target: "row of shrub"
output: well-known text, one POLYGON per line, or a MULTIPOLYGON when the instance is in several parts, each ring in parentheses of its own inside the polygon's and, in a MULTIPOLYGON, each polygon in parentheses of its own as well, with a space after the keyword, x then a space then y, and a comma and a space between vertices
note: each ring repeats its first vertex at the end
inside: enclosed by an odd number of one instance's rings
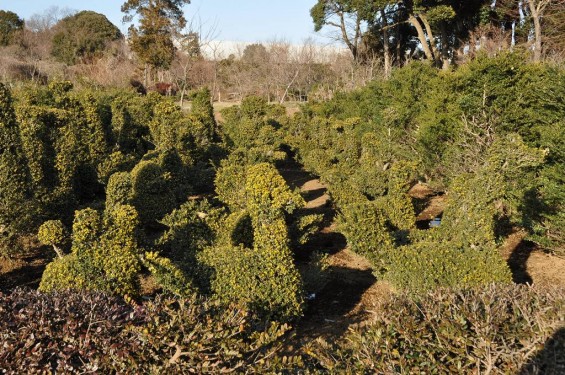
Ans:
POLYGON ((17 289, 7 295, 0 294, 0 369, 6 374, 29 373, 173 373, 272 372, 300 365, 300 358, 284 358, 275 355, 280 346, 279 339, 288 331, 288 326, 275 323, 259 328, 254 325, 253 315, 235 307, 226 307, 217 301, 192 296, 183 299, 161 296, 142 305, 129 305, 123 299, 99 293, 73 292, 42 293, 25 289, 17 289))
POLYGON ((453 71, 440 72, 425 63, 415 62, 395 71, 389 79, 376 80, 363 89, 338 95, 328 102, 307 104, 286 126, 285 141, 291 145, 306 169, 318 175, 327 186, 339 212, 339 229, 346 237, 351 249, 369 258, 378 277, 387 279, 400 288, 419 292, 441 287, 475 286, 492 282, 510 282, 510 271, 496 249, 512 228, 524 228, 539 245, 559 255, 564 255, 563 215, 565 200, 565 180, 556 171, 565 169, 563 138, 565 105, 561 99, 564 95, 565 71, 546 64, 530 64, 516 54, 503 54, 495 58, 481 57, 453 71), (425 231, 417 230, 415 225, 417 201, 408 195, 410 188, 419 182, 425 182, 438 194, 444 194, 446 205, 440 227, 425 231))
POLYGON ((562 374, 565 370, 565 290, 559 287, 541 288, 514 285, 506 286, 492 284, 484 287, 465 290, 438 290, 427 293, 415 299, 404 294, 393 296, 372 321, 350 330, 340 341, 328 343, 322 340, 312 343, 310 350, 329 373, 344 374, 412 374, 416 373, 435 374, 475 374, 479 373, 531 375, 536 374, 562 374))
POLYGON ((5 86, 0 86, 2 97, 2 129, 0 171, 0 224, 8 233, 4 238, 8 256, 14 253, 14 237, 37 233, 41 242, 52 247, 58 256, 46 267, 39 289, 46 292, 69 289, 101 291, 136 299, 141 295, 140 277, 151 274, 160 289, 183 297, 195 293, 214 297, 226 304, 237 303, 267 320, 274 319, 284 322, 298 318, 302 312, 306 286, 294 263, 294 250, 314 233, 322 217, 303 213, 304 201, 298 192, 292 192, 274 165, 288 156, 282 149, 282 123, 288 120, 283 106, 267 104, 263 99, 251 97, 224 112, 225 123, 220 128, 214 118, 209 92, 204 90, 193 93, 191 112, 185 112, 168 98, 117 91, 93 92, 75 89, 68 82, 52 82, 48 86, 26 87, 12 94, 5 86))
POLYGON ((317 340, 308 344, 302 351, 289 355, 287 350, 288 326, 275 323, 257 325, 253 315, 239 308, 227 306, 215 300, 196 297, 178 298, 160 296, 141 305, 131 305, 118 298, 99 293, 62 292, 45 294, 19 288, 8 295, 0 295, 0 368, 6 373, 65 373, 99 372, 104 373, 322 373, 353 374, 394 373, 448 373, 471 374, 488 372, 496 374, 562 374, 565 366, 565 290, 558 288, 540 289, 527 286, 505 286, 489 285, 471 290, 440 290, 426 294, 416 299, 403 294, 392 297, 382 308, 374 321, 350 330, 342 339, 332 342, 317 340))

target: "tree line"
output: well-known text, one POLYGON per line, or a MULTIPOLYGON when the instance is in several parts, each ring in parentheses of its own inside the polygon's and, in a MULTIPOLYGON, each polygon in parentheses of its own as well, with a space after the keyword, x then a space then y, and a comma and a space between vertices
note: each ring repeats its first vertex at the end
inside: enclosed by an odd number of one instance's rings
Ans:
POLYGON ((486 47, 489 39, 500 38, 506 42, 507 48, 523 46, 533 52, 533 61, 540 61, 543 56, 563 53, 563 43, 558 37, 564 30, 565 3, 560 0, 532 0, 522 1, 506 0, 493 2, 480 0, 466 1, 441 0, 437 1, 417 0, 402 1, 320 0, 311 8, 311 15, 317 31, 325 27, 336 29, 337 38, 345 43, 355 60, 362 61, 368 59, 374 54, 381 56, 387 73, 392 66, 402 66, 407 59, 411 59, 420 55, 437 66, 447 67, 458 60, 463 53, 486 47))
POLYGON ((441 68, 471 60, 478 52, 494 55, 505 50, 526 50, 533 60, 562 58, 563 2, 555 0, 517 2, 509 0, 492 3, 484 1, 459 2, 449 1, 430 2, 426 1, 403 2, 325 1, 316 2, 311 11, 314 30, 336 32, 332 36, 347 47, 350 56, 337 50, 328 52, 308 42, 297 50, 284 40, 249 45, 226 57, 212 41, 215 33, 186 18, 183 12, 186 1, 128 1, 123 4, 124 20, 131 23, 126 37, 102 15, 91 11, 84 11, 74 14, 54 7, 25 21, 13 13, 3 11, 0 18, 2 41, 6 53, 1 65, 5 79, 44 81, 49 76, 71 80, 81 85, 126 86, 133 80, 151 86, 158 82, 173 84, 182 101, 190 89, 206 86, 211 90, 214 101, 239 100, 248 95, 260 95, 271 101, 327 99, 340 90, 349 90, 380 75, 389 75, 393 67, 400 67, 411 61, 424 59, 441 68))

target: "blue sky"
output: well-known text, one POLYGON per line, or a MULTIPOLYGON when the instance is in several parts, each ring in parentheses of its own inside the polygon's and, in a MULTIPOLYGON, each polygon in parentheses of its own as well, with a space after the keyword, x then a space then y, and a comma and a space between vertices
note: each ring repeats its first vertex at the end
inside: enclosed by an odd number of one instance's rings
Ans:
MULTIPOLYGON (((309 9, 315 4, 317 0, 192 0, 191 4, 185 7, 185 17, 189 19, 194 18, 204 24, 203 30, 210 29, 214 24, 216 39, 249 42, 263 42, 275 39, 285 39, 292 43, 299 43, 310 36, 319 44, 329 44, 330 40, 314 32, 312 21, 309 15, 309 9)), ((110 21, 124 31, 128 28, 121 23, 122 13, 120 12, 121 0, 96 0, 90 1, 64 0, 0 0, 0 9, 13 11, 25 19, 36 13, 41 13, 52 6, 82 10, 93 10, 106 15, 110 21)))

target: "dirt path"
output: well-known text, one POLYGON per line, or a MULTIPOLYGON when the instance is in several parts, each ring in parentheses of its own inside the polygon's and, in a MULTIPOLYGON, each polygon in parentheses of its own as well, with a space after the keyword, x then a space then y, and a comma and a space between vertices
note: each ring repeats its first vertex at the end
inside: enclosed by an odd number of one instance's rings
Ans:
POLYGON ((518 231, 509 236, 501 248, 501 254, 506 258, 513 273, 513 280, 517 283, 523 283, 534 284, 544 286, 558 285, 565 286, 565 259, 553 255, 545 252, 538 248, 536 244, 525 239, 526 233, 522 231, 518 231))
POLYGON ((328 255, 329 268, 327 275, 327 283, 308 304, 305 315, 294 329, 294 335, 290 344, 296 349, 317 338, 332 340, 341 337, 351 325, 359 324, 369 318, 374 310, 390 295, 390 287, 382 282, 378 282, 373 275, 370 263, 364 258, 347 249, 345 237, 337 231, 334 221, 336 213, 324 186, 318 179, 308 173, 295 168, 281 169, 281 173, 291 188, 299 188, 307 203, 305 208, 312 212, 324 215, 324 224, 322 230, 306 245, 306 250, 323 252, 328 255))
MULTIPOLYGON (((372 273, 371 265, 366 259, 348 250, 345 239, 336 229, 334 221, 336 213, 324 186, 317 178, 303 171, 297 166, 287 168, 280 171, 291 188, 299 188, 307 203, 305 207, 315 213, 325 214, 324 226, 319 233, 308 245, 309 251, 321 251, 328 254, 330 267, 328 282, 325 286, 308 305, 305 315, 295 328, 291 344, 297 348, 319 337, 329 341, 339 338, 352 326, 368 320, 391 295, 393 289, 384 282, 376 280, 372 273)), ((508 262, 513 274, 514 283, 534 283, 544 285, 565 285, 565 260, 545 253, 537 248, 534 243, 524 240, 525 233, 519 232, 511 235, 502 247, 501 252, 508 262)), ((423 185, 412 189, 410 196, 426 201, 426 205, 415 220, 426 222, 442 213, 446 203, 444 195, 438 195, 423 185)))
POLYGON ((17 256, 12 259, 4 258, 0 258, 0 292, 6 292, 18 286, 24 286, 34 288, 38 287, 44 270, 46 266, 53 258, 52 254, 46 252, 46 248, 37 248, 27 253, 17 256))

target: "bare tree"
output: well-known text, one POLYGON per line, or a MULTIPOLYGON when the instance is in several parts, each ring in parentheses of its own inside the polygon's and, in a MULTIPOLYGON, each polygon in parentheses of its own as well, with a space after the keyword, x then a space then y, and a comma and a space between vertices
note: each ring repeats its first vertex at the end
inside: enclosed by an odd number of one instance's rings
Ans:
POLYGON ((176 83, 180 90, 180 105, 183 106, 185 95, 192 85, 190 79, 190 75, 198 71, 202 73, 206 67, 204 63, 203 49, 212 46, 214 40, 218 35, 217 27, 218 25, 217 21, 210 23, 204 22, 197 14, 190 20, 182 31, 176 35, 176 44, 180 46, 174 62, 172 71, 175 78, 176 83))
POLYGON ((525 0, 533 25, 533 41, 534 61, 541 61, 543 50, 543 43, 545 38, 544 27, 548 22, 544 22, 544 20, 547 16, 549 22, 561 19, 560 23, 564 23, 563 18, 565 15, 565 0, 525 0))

